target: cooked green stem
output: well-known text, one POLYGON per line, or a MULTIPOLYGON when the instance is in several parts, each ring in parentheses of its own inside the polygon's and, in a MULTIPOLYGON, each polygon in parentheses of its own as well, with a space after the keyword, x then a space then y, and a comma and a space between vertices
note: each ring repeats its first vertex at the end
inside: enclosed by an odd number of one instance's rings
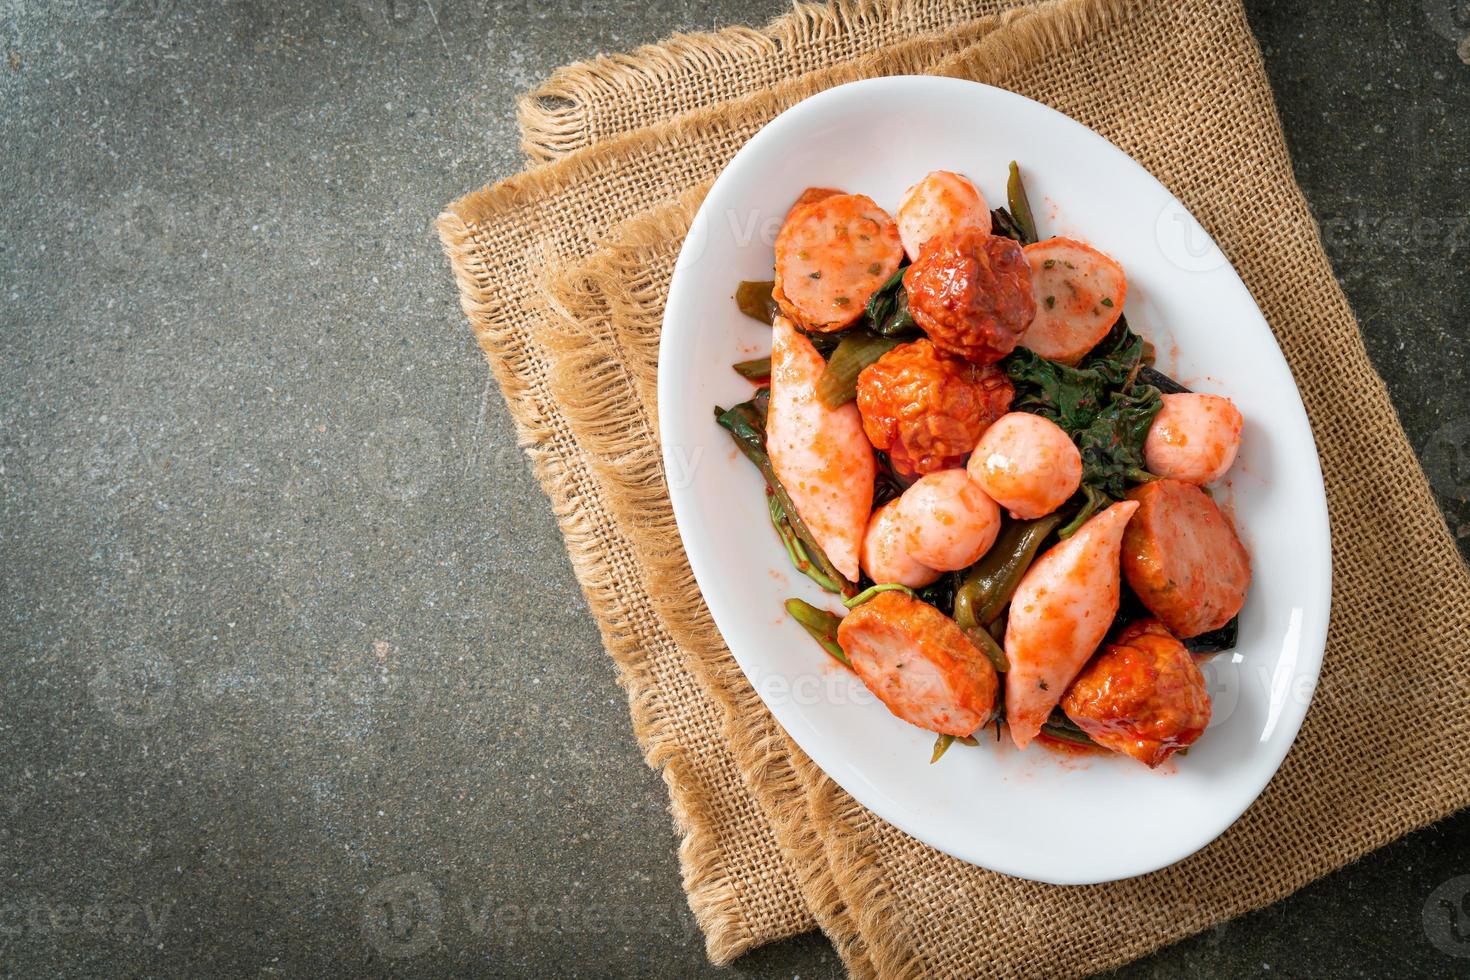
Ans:
POLYGON ((1075 744, 1093 746, 1097 744, 1079 727, 1069 718, 1061 708, 1057 707, 1053 709, 1047 720, 1041 727, 1041 732, 1053 738, 1075 744))
POLYGON ((1040 728, 1041 733, 1057 740, 1085 746, 1094 746, 1097 744, 1080 730, 1069 729, 1056 726, 1050 723, 1044 723, 1040 728))
POLYGON ((842 338, 817 383, 818 397, 827 408, 836 409, 856 398, 858 373, 903 342, 895 338, 879 336, 864 330, 855 330, 842 338))
POLYGON ((1111 500, 1103 493, 1090 485, 1084 484, 1082 488, 1086 499, 1081 507, 1067 524, 1058 530, 1058 538, 1065 539, 1070 537, 1078 530, 1096 513, 1110 504, 1111 500))
POLYGON ((735 363, 732 367, 735 371, 748 380, 755 383, 765 383, 769 381, 771 370, 771 357, 765 357, 735 363))
POLYGON ((818 643, 830 655, 845 666, 851 668, 851 662, 837 641, 837 630, 841 621, 840 617, 811 605, 800 599, 792 598, 785 602, 785 609, 818 643))
POLYGON ((769 325, 773 323, 778 312, 778 308, 772 296, 774 281, 743 281, 738 284, 735 296, 737 304, 742 313, 754 319, 769 325))
POLYGON ((1164 394, 1188 393, 1190 389, 1146 363, 1138 371, 1137 380, 1157 388, 1164 394))
POLYGON ((847 608, 851 609, 868 601, 880 593, 890 591, 901 591, 914 598, 918 598, 914 590, 901 584, 895 583, 886 583, 882 584, 875 584, 857 595, 844 599, 843 603, 847 608))
POLYGON ((1022 234, 1024 245, 1038 242, 1038 235, 1027 193, 1016 162, 1012 161, 1009 166, 1009 174, 1007 184, 1008 208, 1018 228, 1022 234))
POLYGON ((955 741, 955 735, 940 734, 937 738, 932 751, 930 765, 937 763, 955 741))
POLYGON ((972 644, 984 654, 998 673, 1006 673, 1009 669, 1009 662, 1006 653, 1000 644, 985 628, 974 628, 965 631, 972 644))
POLYGON ((753 400, 725 410, 715 406, 716 421, 730 432, 738 448, 761 472, 771 493, 777 498, 786 522, 799 540, 807 560, 806 568, 799 564, 796 568, 830 591, 851 594, 856 592, 856 585, 848 582, 835 568, 817 543, 775 473, 765 446, 764 414, 753 400), (813 569, 819 574, 813 575, 808 569, 813 569))
POLYGON ((768 488, 767 492, 768 508, 773 526, 781 540, 794 567, 826 590, 837 593, 842 593, 842 583, 826 576, 808 556, 805 546, 792 528, 779 496, 768 488))
POLYGON ((959 625, 968 632, 981 630, 997 619, 1006 607, 1025 573, 1031 565, 1045 540, 1062 520, 1061 515, 1054 513, 1034 520, 1008 523, 1000 537, 981 561, 971 568, 956 591, 954 617, 959 625))

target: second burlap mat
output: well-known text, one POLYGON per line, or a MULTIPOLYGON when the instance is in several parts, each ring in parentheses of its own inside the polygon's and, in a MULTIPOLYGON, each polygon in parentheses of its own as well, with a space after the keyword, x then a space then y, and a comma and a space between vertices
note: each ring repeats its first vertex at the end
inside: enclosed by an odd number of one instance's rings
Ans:
POLYGON ((663 769, 682 834, 685 885, 714 960, 820 924, 855 975, 1038 975, 1100 970, 1281 896, 1396 836, 1469 803, 1470 583, 1330 271, 1292 174, 1254 40, 1234 0, 1187 4, 1069 0, 993 16, 994 2, 954 6, 941 34, 939 5, 912 2, 798 9, 764 31, 705 35, 558 73, 553 109, 526 102, 527 143, 545 166, 455 202, 439 222, 469 316, 560 521, 574 565, 628 693, 636 731, 651 763, 663 769), (1051 105, 1103 133, 1157 175, 1208 228, 1252 289, 1294 370, 1319 443, 1334 531, 1334 610, 1322 680, 1296 746, 1263 796, 1221 839, 1181 864, 1132 881, 1074 889, 1027 883, 964 865, 913 841, 856 805, 787 741, 741 675, 697 598, 665 494, 654 423, 654 379, 663 300, 678 249, 703 189, 745 140, 781 110, 830 85, 877 74, 939 72, 996 83, 1051 105), (882 44, 836 37, 856 26, 882 44))

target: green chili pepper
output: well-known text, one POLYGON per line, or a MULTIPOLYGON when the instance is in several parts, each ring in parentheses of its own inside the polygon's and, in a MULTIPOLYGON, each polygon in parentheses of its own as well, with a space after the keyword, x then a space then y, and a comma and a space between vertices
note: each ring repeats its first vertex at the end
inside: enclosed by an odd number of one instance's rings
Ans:
POLYGON ((742 281, 737 288, 735 298, 741 312, 754 319, 769 325, 773 323, 779 309, 772 296, 774 285, 774 281, 742 281))
POLYGON ((827 408, 836 409, 856 398, 858 374, 865 368, 902 343, 899 339, 875 335, 864 330, 855 330, 842 338, 817 383, 818 397, 827 408))
POLYGON ((1043 542, 1061 521, 1061 515, 1054 513, 1031 521, 1009 523, 984 558, 967 573, 956 593, 954 618, 967 632, 981 629, 996 620, 1009 602, 1023 576, 1034 560, 1043 542))
POLYGON ((800 599, 793 598, 787 600, 784 605, 786 610, 818 643, 830 656, 851 669, 851 663, 837 640, 837 629, 842 619, 831 613, 817 608, 800 599))
POLYGON ((930 765, 937 763, 955 741, 955 735, 938 735, 931 756, 930 765))
POLYGON ((1011 161, 1007 185, 1007 193, 1009 210, 1018 229, 1022 234, 1023 245, 1038 242, 1038 234, 1025 188, 1016 162, 1011 161))

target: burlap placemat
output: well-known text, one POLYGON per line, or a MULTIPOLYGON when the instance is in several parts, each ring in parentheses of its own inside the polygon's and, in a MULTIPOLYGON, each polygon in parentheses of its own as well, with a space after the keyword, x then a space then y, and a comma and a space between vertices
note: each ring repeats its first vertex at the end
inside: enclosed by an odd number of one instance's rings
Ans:
POLYGON ((1179 7, 1077 0, 1010 19, 968 24, 958 40, 913 39, 816 74, 591 146, 529 175, 465 198, 440 220, 469 314, 526 437, 611 652, 619 662, 650 762, 664 765, 684 839, 686 885, 716 960, 816 920, 832 935, 853 973, 890 975, 1083 972, 1111 965, 1262 903, 1470 800, 1462 707, 1470 682, 1470 583, 1330 273, 1290 169, 1256 50, 1238 6, 1225 0, 1179 7), (1062 890, 1008 879, 948 860, 870 817, 788 746, 725 653, 702 607, 689 608, 692 583, 677 547, 653 440, 652 377, 663 290, 695 200, 661 204, 710 179, 758 125, 808 92, 851 77, 928 70, 982 78, 1047 102, 1103 132, 1156 173, 1210 229, 1252 288, 1296 372, 1321 448, 1335 535, 1334 616, 1322 684, 1297 746, 1263 798, 1221 840, 1181 865, 1132 882, 1062 890), (536 275, 554 269, 549 299, 538 294, 536 275))

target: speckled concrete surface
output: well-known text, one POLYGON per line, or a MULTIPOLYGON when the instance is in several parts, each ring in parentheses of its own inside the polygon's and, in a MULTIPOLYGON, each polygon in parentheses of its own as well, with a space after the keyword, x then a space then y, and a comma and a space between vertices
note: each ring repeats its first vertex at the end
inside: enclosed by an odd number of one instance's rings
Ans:
MULTIPOLYGON (((764 20, 783 3, 576 4, 353 1, 305 6, 256 0, 10 0, 0 6, 0 165, 5 195, 0 246, 0 973, 27 976, 369 973, 523 975, 837 975, 841 967, 820 937, 801 937, 713 971, 683 901, 662 781, 639 760, 624 705, 542 499, 461 317, 430 223, 440 203, 519 166, 511 100, 557 64, 690 28, 764 20)), ((1462 542, 1470 538, 1470 225, 1470 69, 1456 57, 1456 3, 1274 5, 1251 3, 1302 180, 1382 371, 1462 542)), ((1470 863, 1470 816, 1414 836, 1266 911, 1210 931, 1123 971, 1132 975, 1442 973, 1465 965, 1467 929, 1447 930, 1470 863)))

